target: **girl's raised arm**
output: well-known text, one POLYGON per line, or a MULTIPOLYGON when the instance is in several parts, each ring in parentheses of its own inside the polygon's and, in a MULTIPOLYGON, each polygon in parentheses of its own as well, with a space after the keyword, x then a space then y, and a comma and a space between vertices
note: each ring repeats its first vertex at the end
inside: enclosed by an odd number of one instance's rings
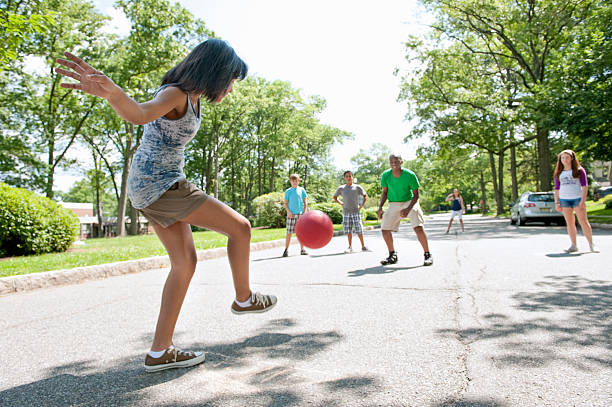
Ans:
POLYGON ((56 68, 56 73, 75 79, 79 83, 61 83, 61 87, 69 89, 76 89, 92 95, 106 99, 119 116, 128 121, 138 125, 147 123, 164 115, 176 108, 184 106, 185 102, 185 93, 177 88, 170 88, 166 91, 162 92, 155 99, 142 103, 138 103, 127 95, 123 90, 104 74, 70 52, 65 52, 66 59, 57 58, 55 62, 73 70, 56 68))

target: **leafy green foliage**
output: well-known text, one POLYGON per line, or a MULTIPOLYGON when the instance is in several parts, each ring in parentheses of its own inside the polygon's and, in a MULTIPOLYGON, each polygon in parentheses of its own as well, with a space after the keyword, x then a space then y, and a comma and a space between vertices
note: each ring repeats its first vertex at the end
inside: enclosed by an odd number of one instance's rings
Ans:
POLYGON ((342 211, 342 207, 335 203, 315 203, 317 204, 310 205, 308 209, 314 210, 318 210, 323 212, 327 214, 331 219, 334 224, 342 224, 342 218, 343 220, 342 211))
POLYGON ((18 188, 12 188, 0 182, 0 256, 6 256, 36 254, 65 251, 74 241, 79 231, 79 219, 70 211, 63 208, 50 199, 41 197, 31 192, 18 188))
POLYGON ((365 212, 365 220, 378 220, 377 209, 367 209, 365 212))
POLYGON ((284 204, 284 193, 280 192, 273 192, 259 196, 253 200, 253 208, 255 215, 255 226, 267 226, 275 228, 279 228, 285 226, 287 213, 284 204))
POLYGON ((10 61, 17 59, 26 51, 31 35, 37 33, 41 33, 46 29, 54 24, 53 18, 56 15, 40 6, 41 1, 21 1, 17 2, 2 3, 2 8, 0 8, 0 31, 2 34, 2 41, 0 41, 0 68, 4 68, 10 61))

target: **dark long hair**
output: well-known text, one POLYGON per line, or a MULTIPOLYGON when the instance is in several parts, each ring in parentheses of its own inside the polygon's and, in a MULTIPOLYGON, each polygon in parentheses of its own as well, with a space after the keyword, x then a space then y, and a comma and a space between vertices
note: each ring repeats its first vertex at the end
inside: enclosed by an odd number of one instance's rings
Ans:
POLYGON ((558 154, 558 158, 554 173, 554 177, 558 179, 561 173, 564 169, 564 165, 561 161, 561 156, 564 154, 569 154, 572 160, 571 164, 572 172, 572 178, 579 178, 580 175, 579 170, 581 167, 579 162, 574 151, 568 149, 564 150, 558 154))
POLYGON ((248 66, 225 41, 217 39, 208 39, 197 46, 177 65, 166 73, 162 80, 162 85, 172 83, 177 84, 179 88, 187 92, 201 94, 210 101, 215 101, 229 86, 234 79, 243 80, 248 72, 248 66))

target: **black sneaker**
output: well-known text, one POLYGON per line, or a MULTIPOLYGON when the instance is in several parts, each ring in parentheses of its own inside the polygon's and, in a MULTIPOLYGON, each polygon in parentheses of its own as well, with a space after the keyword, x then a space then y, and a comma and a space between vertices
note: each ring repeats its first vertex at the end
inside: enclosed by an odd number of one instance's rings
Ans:
POLYGON ((303 255, 308 255, 307 251, 305 249, 301 249, 301 250, 300 254, 303 255))
POLYGON ((282 257, 288 257, 288 252, 289 251, 285 250, 282 255, 282 257))
POLYGON ((382 260, 381 263, 383 265, 395 264, 398 260, 396 252, 393 252, 389 254, 389 255, 386 259, 382 260))
POLYGON ((427 251, 424 255, 424 266, 429 266, 433 265, 433 260, 432 255, 428 252, 427 251))

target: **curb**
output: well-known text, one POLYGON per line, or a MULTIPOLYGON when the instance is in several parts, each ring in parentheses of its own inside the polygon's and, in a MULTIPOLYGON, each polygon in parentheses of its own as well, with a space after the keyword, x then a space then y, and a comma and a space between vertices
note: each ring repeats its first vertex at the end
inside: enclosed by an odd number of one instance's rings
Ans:
POLYGON ((592 228, 597 229, 612 230, 612 224, 591 223, 590 223, 592 228))
MULTIPOLYGON (((37 289, 80 283, 85 281, 102 279, 114 276, 136 273, 148 270, 170 267, 170 261, 167 255, 147 258, 96 265, 29 274, 5 277, 0 278, 0 296, 18 292, 30 291, 37 289)), ((197 260, 201 261, 223 257, 227 256, 227 251, 225 247, 197 251, 197 260)), ((251 243, 251 251, 263 250, 276 247, 282 247, 285 243, 285 239, 271 241, 251 243)))
MULTIPOLYGON (((79 283, 90 280, 97 280, 120 275, 136 273, 149 270, 170 267, 169 256, 158 256, 147 258, 96 265, 29 274, 5 277, 0 278, 0 296, 14 293, 79 283)), ((197 251, 197 260, 201 261, 223 257, 227 257, 227 251, 225 247, 197 251)), ((250 251, 256 251, 279 247, 283 247, 285 243, 285 238, 271 241, 251 243, 250 251)), ((363 230, 372 230, 381 226, 367 226, 363 230)), ((342 230, 333 232, 333 236, 343 235, 342 230)))

